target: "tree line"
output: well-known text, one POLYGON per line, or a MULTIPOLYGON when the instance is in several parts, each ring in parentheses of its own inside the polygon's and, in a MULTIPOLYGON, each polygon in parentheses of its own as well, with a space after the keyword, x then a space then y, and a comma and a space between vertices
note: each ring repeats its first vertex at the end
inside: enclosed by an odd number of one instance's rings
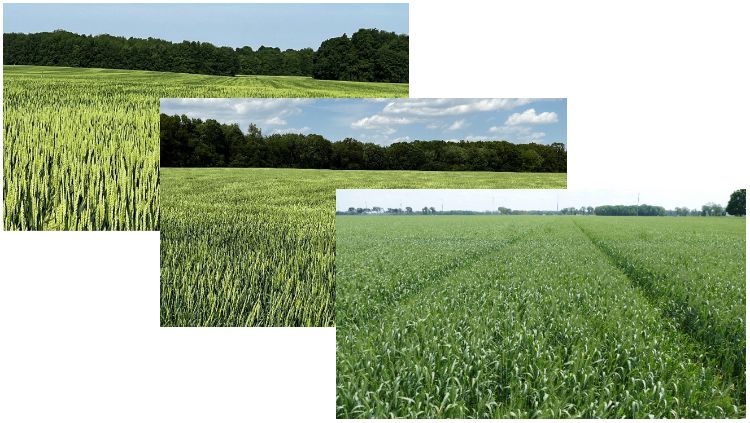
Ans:
POLYGON ((418 170, 451 171, 566 172, 567 156, 564 144, 556 143, 549 145, 533 144, 514 144, 506 141, 452 142, 439 140, 428 141, 399 142, 386 146, 358 141, 352 138, 332 142, 318 134, 281 134, 263 135, 261 129, 251 123, 246 133, 242 132, 237 124, 222 124, 212 119, 204 120, 175 115, 160 114, 160 159, 162 167, 256 167, 301 168, 357 170, 418 170))
POLYGON ((605 205, 594 207, 572 207, 564 208, 554 212, 545 212, 545 214, 578 215, 619 216, 722 216, 726 215, 745 216, 744 201, 741 207, 731 208, 732 199, 729 204, 726 208, 719 204, 711 202, 705 204, 699 209, 684 207, 676 207, 673 209, 667 209, 661 206, 656 206, 644 204, 636 205, 605 205))
POLYGON ((496 211, 449 210, 447 211, 439 210, 432 206, 416 210, 411 207, 400 208, 364 207, 350 207, 345 211, 337 211, 336 215, 472 215, 586 215, 609 216, 723 216, 727 215, 738 216, 746 216, 745 189, 735 190, 731 196, 726 208, 716 203, 706 203, 700 210, 683 207, 678 207, 668 210, 663 207, 644 204, 638 205, 605 205, 594 207, 590 206, 574 207, 569 207, 558 210, 515 210, 505 207, 498 207, 496 211))
POLYGON ((645 204, 641 204, 639 205, 604 205, 595 207, 594 214, 601 216, 664 216, 666 212, 665 208, 660 206, 653 206, 645 204))
POLYGON ((29 34, 17 33, 5 33, 3 39, 3 60, 5 65, 27 65, 81 67, 157 71, 229 76, 240 75, 275 75, 308 76, 320 79, 380 82, 408 82, 409 46, 409 36, 375 29, 360 29, 350 37, 344 35, 323 41, 316 52, 311 48, 281 50, 276 47, 262 46, 255 50, 248 46, 237 48, 215 46, 211 43, 190 41, 176 43, 154 38, 129 38, 107 35, 81 35, 62 30, 29 34))
POLYGON ((399 208, 384 208, 375 206, 371 208, 361 208, 349 207, 347 211, 336 211, 336 215, 370 215, 374 214, 383 215, 463 215, 488 215, 497 214, 496 212, 488 211, 456 210, 447 210, 449 211, 438 210, 433 206, 415 210, 411 207, 399 208))
POLYGON ((347 211, 337 211, 337 214, 348 215, 377 214, 404 214, 408 215, 412 214, 435 215, 589 215, 612 216, 637 216, 636 212, 640 212, 639 216, 663 216, 669 214, 663 207, 646 205, 635 206, 615 206, 607 205, 595 207, 589 206, 584 206, 579 208, 573 207, 569 207, 558 210, 515 210, 505 207, 500 207, 495 211, 482 211, 452 210, 446 211, 438 210, 434 207, 424 207, 415 211, 412 207, 398 208, 382 208, 377 206, 370 208, 363 208, 349 207, 347 211))

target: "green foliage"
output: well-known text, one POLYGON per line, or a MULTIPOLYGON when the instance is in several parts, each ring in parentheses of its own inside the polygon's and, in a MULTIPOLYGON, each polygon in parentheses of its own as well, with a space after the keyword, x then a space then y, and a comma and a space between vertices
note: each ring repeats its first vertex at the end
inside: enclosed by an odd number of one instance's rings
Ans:
POLYGON ((262 136, 260 129, 253 124, 247 136, 243 136, 237 124, 221 124, 211 119, 207 120, 162 114, 160 123, 161 163, 162 167, 192 167, 201 166, 323 168, 353 170, 380 170, 384 169, 405 170, 540 172, 565 172, 567 168, 567 153, 563 144, 542 145, 533 143, 523 144, 514 144, 504 141, 448 142, 440 140, 428 141, 398 142, 385 147, 348 138, 333 143, 317 134, 306 135, 290 133, 262 136), (524 162, 509 160, 518 155, 525 157, 524 162))
POLYGON ((702 216, 725 216, 725 210, 723 206, 717 203, 710 202, 702 206, 702 216))
POLYGON ((745 244, 744 221, 679 218, 654 218, 503 216, 418 216, 336 217, 337 418, 562 418, 566 417, 651 418, 745 417, 744 358, 733 356, 744 349, 744 339, 733 337, 745 331, 745 244), (617 257, 625 258, 640 275, 636 280, 617 257), (644 289, 655 274, 658 288, 644 289), (716 327, 716 338, 709 338, 707 327, 716 327))
POLYGON ((700 220, 672 218, 645 221, 625 220, 618 222, 617 230, 612 230, 611 224, 604 220, 579 220, 580 227, 601 250, 640 288, 643 293, 668 319, 702 346, 711 364, 736 381, 736 388, 743 398, 745 390, 745 328, 744 321, 746 297, 745 288, 745 232, 734 220, 700 220))
MULTIPOLYGON (((4 226, 6 230, 156 230, 159 226, 159 98, 166 97, 405 97, 408 93, 408 85, 328 81, 320 81, 298 77, 221 77, 149 72, 22 66, 4 66, 3 124, 4 128, 3 153, 4 226)), ((199 152, 202 160, 211 160, 219 152, 207 150, 199 152)))
POLYGON ((340 37, 332 38, 323 42, 313 56, 313 76, 318 79, 327 79, 394 82, 408 82, 409 74, 409 36, 374 29, 360 29, 349 38, 345 33, 340 37))
POLYGON ((166 326, 325 326, 334 324, 334 276, 333 272, 335 189, 360 187, 391 188, 520 188, 565 187, 565 178, 554 174, 519 174, 454 172, 360 171, 305 170, 297 169, 197 169, 161 168, 161 324, 166 326))
POLYGON ((371 82, 408 82, 408 36, 374 29, 360 29, 349 39, 346 35, 323 42, 317 53, 310 48, 282 50, 276 47, 261 46, 255 51, 249 46, 234 49, 230 47, 218 47, 206 42, 186 41, 176 43, 154 38, 147 39, 118 37, 105 34, 93 36, 81 35, 62 30, 29 34, 17 33, 3 34, 3 61, 7 65, 67 66, 74 67, 143 70, 229 76, 240 74, 247 75, 270 75, 313 76, 318 79, 326 79, 371 82))
POLYGON ((745 216, 746 212, 746 189, 742 189, 734 191, 731 195, 730 199, 727 205, 726 210, 727 213, 734 216, 745 216))
MULTIPOLYGON (((594 213, 599 216, 663 216, 667 213, 664 207, 644 204, 638 205, 605 205, 594 207, 594 213)), ((568 213, 572 215, 576 213, 568 213)))

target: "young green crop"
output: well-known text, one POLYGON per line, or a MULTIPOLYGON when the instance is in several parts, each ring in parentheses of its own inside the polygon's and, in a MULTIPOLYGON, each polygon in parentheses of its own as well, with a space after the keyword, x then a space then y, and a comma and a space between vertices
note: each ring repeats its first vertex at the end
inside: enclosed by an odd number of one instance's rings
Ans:
POLYGON ((334 254, 332 194, 336 188, 323 178, 306 178, 304 173, 292 170, 208 169, 167 169, 162 169, 161 277, 161 326, 330 326, 334 320, 334 301, 333 258, 334 254))
MULTIPOLYGON (((555 184, 563 181, 536 179, 545 175, 459 172, 347 171, 289 169, 194 169, 162 168, 161 176, 161 324, 165 326, 329 326, 334 324, 334 225, 335 193, 337 188, 415 186, 458 187, 468 183, 491 186, 533 187, 537 184, 555 184)), ((447 268, 461 267, 461 262, 445 256, 447 268)), ((361 303, 363 313, 369 307, 381 307, 381 302, 361 303)), ((388 294, 394 297, 407 294, 395 289, 388 294)), ((427 260, 415 250, 413 260, 427 260)), ((484 245, 467 253, 483 252, 484 245)))
POLYGON ((315 80, 303 77, 225 77, 138 71, 24 66, 4 66, 4 134, 3 151, 4 229, 9 230, 155 230, 159 228, 159 99, 166 97, 406 97, 409 85, 315 80))
POLYGON ((737 381, 738 395, 743 399, 745 395, 745 318, 746 302, 745 281, 745 233, 737 229, 737 223, 745 221, 734 219, 690 219, 631 218, 621 220, 615 232, 605 221, 585 219, 575 220, 580 227, 641 290, 646 297, 663 312, 664 316, 705 347, 707 360, 737 381))
MULTIPOLYGON (((674 242, 664 248, 692 250, 704 284, 723 283, 742 289, 743 295, 723 298, 725 308, 744 304, 744 220, 724 221, 663 218, 649 219, 498 216, 439 216, 377 217, 337 216, 337 300, 337 417, 483 418, 640 417, 744 417, 745 409, 743 379, 726 372, 719 362, 705 359, 707 345, 665 316, 664 310, 580 228, 595 227, 609 234, 626 234, 638 226, 659 233, 659 225, 674 242), (710 240, 712 227, 731 248, 740 248, 735 254, 713 254, 697 240, 710 240), (693 225, 707 225, 699 231, 693 225)), ((744 332, 744 318, 735 320, 735 326, 744 332)))

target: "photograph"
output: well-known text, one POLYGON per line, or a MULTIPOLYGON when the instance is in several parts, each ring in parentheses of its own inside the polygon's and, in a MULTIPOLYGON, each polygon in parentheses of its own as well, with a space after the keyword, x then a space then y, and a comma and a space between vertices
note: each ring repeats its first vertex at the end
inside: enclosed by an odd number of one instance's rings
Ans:
POLYGON ((746 189, 718 188, 711 190, 588 191, 572 190, 336 190, 336 416, 347 418, 744 418, 746 389, 746 189))
POLYGON ((170 97, 408 97, 409 64, 408 4, 12 4, 3 5, 3 123, 4 129, 3 228, 7 230, 158 230, 160 216, 159 193, 159 98, 170 97))
POLYGON ((331 326, 335 325, 334 216, 336 188, 471 187, 564 187, 566 182, 566 100, 520 99, 189 99, 162 99, 160 131, 161 151, 161 324, 165 326, 331 326))

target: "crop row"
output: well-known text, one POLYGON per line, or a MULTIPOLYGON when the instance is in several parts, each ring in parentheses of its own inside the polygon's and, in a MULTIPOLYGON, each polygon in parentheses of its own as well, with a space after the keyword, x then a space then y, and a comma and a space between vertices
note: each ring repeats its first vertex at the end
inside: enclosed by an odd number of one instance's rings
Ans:
MULTIPOLYGON (((488 229, 480 220, 474 225, 464 225, 460 240, 456 239, 453 228, 444 224, 451 219, 437 216, 428 218, 437 226, 426 236, 413 230, 407 221, 402 225, 403 232, 381 234, 379 226, 359 226, 360 221, 339 217, 336 227, 346 233, 351 230, 357 230, 360 237, 337 237, 337 277, 346 280, 342 293, 337 299, 336 307, 339 326, 345 326, 365 324, 399 303, 418 295, 435 280, 448 276, 459 269, 470 265, 483 256, 494 254, 520 237, 526 228, 509 222, 488 229), (398 250, 398 261, 393 261, 391 256, 383 250, 389 246, 398 250), (350 229, 349 225, 359 225, 350 229), (377 239, 377 243, 371 241, 377 239)), ((423 223, 415 219, 418 228, 423 223)))
MULTIPOLYGON (((570 219, 498 217, 483 220, 487 232, 505 239, 500 228, 525 227, 521 238, 454 271, 437 276, 406 302, 394 302, 390 308, 359 325, 337 325, 337 417, 471 417, 475 418, 526 417, 720 417, 745 415, 744 400, 738 400, 736 385, 703 359, 704 347, 669 321, 582 231, 570 219)), ((337 302, 359 291, 341 271, 356 272, 357 262, 346 263, 352 256, 343 249, 367 242, 371 253, 379 252, 383 274, 398 269, 404 274, 429 274, 402 249, 416 246, 393 243, 390 238, 403 234, 420 235, 425 241, 419 248, 431 255, 433 249, 446 249, 446 245, 426 241, 437 231, 452 231, 456 239, 453 250, 461 250, 463 228, 477 224, 475 218, 457 217, 440 222, 426 218, 375 218, 350 217, 338 219, 337 302)), ((379 283, 387 277, 373 277, 372 284, 379 283)), ((339 313, 338 322, 347 321, 339 313)))
POLYGON ((576 221, 582 229, 634 282, 663 314, 681 330, 706 348, 706 359, 722 370, 725 375, 735 381, 739 398, 745 399, 746 354, 745 321, 746 298, 745 285, 745 232, 737 230, 738 221, 731 219, 712 220, 708 222, 689 218, 675 219, 649 218, 645 220, 622 219, 615 232, 602 220, 580 219, 576 221))

